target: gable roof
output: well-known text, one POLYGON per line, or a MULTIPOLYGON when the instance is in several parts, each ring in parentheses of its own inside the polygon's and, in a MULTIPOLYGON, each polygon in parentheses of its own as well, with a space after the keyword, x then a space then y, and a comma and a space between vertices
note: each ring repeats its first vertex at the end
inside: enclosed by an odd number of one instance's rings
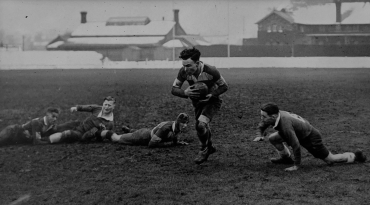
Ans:
POLYGON ((82 44, 92 44, 99 45, 103 44, 110 45, 114 44, 115 45, 150 45, 157 44, 161 41, 164 40, 164 37, 83 37, 79 38, 72 38, 68 39, 67 43, 82 44))
POLYGON ((291 15, 291 13, 281 11, 273 10, 273 11, 257 22, 255 23, 258 24, 260 23, 269 17, 273 15, 277 15, 284 19, 290 23, 294 23, 294 19, 293 18, 291 15))
MULTIPOLYGON (((263 21, 270 16, 274 14, 278 15, 284 19, 291 23, 313 25, 321 25, 338 24, 336 21, 336 7, 334 3, 327 3, 329 4, 301 7, 296 10, 292 11, 276 11, 276 9, 255 24, 258 24, 263 21)), ((341 13, 342 19, 341 24, 370 24, 370 3, 342 3, 341 9, 341 13)))
POLYGON ((107 37, 140 36, 163 36, 169 33, 172 28, 174 27, 175 23, 174 21, 152 21, 146 25, 128 25, 120 26, 106 25, 106 22, 93 22, 82 24, 70 35, 73 37, 107 37))
POLYGON ((149 23, 150 21, 151 20, 147 17, 143 16, 144 17, 113 17, 109 18, 107 22, 106 21, 106 25, 112 25, 110 26, 119 25, 145 25, 149 23))

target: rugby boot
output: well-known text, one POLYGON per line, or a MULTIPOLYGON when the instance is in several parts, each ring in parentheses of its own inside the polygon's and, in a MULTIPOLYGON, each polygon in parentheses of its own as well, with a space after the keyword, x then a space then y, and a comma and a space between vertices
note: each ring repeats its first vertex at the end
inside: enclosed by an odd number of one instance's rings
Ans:
POLYGON ((294 161, 290 156, 288 157, 272 158, 270 159, 272 163, 279 164, 294 164, 294 161))
POLYGON ((362 163, 366 161, 367 158, 366 157, 363 153, 362 150, 358 149, 357 149, 354 154, 355 154, 355 161, 362 163))
POLYGON ((216 152, 216 148, 213 146, 209 146, 211 147, 208 147, 200 151, 194 161, 196 164, 200 164, 206 161, 207 161, 207 160, 209 156, 210 155, 216 152))

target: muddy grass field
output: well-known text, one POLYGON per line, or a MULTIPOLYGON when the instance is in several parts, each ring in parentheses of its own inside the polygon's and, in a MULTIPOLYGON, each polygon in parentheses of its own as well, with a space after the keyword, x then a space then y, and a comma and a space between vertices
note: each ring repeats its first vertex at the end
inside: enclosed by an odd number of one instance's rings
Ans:
POLYGON ((223 97, 223 107, 212 123, 215 144, 218 150, 206 163, 197 166, 193 161, 199 148, 194 126, 194 116, 190 101, 172 96, 170 90, 178 70, 62 70, 0 71, 0 129, 10 124, 21 123, 43 115, 44 107, 57 106, 63 110, 58 121, 62 122, 72 119, 83 119, 88 115, 84 113, 70 113, 69 108, 77 104, 100 104, 105 96, 110 95, 117 97, 115 113, 116 131, 124 124, 134 128, 152 127, 162 121, 174 120, 179 112, 187 112, 192 116, 188 131, 180 137, 191 144, 187 146, 155 149, 106 143, 43 145, 32 146, 28 145, 0 147, 0 204, 10 204, 18 199, 25 199, 17 204, 223 204, 370 204, 370 163, 328 166, 320 160, 315 159, 304 150, 301 169, 292 173, 283 172, 287 165, 274 165, 268 160, 278 154, 268 142, 252 142, 259 119, 259 104, 270 101, 276 102, 282 110, 292 111, 306 118, 323 133, 325 143, 333 153, 352 151, 359 147, 370 156, 370 133, 369 129, 370 109, 370 70, 366 69, 219 69, 231 88, 223 97))

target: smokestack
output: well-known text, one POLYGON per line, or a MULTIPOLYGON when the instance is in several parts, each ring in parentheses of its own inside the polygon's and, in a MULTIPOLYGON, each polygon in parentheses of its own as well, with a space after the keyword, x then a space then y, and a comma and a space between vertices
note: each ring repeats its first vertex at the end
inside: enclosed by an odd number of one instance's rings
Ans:
POLYGON ((81 13, 81 24, 83 24, 87 22, 87 17, 86 19, 87 13, 88 12, 83 11, 79 13, 81 13))
POLYGON ((341 12, 341 3, 340 1, 336 1, 335 3, 336 7, 336 22, 339 23, 342 21, 341 12))
POLYGON ((179 24, 179 11, 180 10, 176 9, 172 11, 174 11, 174 19, 176 24, 179 24))

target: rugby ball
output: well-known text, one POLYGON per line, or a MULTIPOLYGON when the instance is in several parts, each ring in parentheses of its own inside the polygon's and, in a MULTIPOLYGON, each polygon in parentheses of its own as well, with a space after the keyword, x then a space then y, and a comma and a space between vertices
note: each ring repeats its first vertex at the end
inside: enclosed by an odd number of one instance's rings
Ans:
POLYGON ((200 94, 200 97, 198 98, 191 98, 194 99, 201 100, 206 98, 206 95, 210 93, 208 91, 208 87, 205 83, 201 82, 197 82, 189 87, 192 89, 197 89, 197 91, 196 92, 200 94))

